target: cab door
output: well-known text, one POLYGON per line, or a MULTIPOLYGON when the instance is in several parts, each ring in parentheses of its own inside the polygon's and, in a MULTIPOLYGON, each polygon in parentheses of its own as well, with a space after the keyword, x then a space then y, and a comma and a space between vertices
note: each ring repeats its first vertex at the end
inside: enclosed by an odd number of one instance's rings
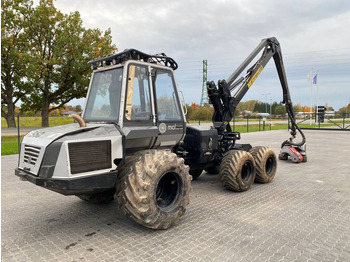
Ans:
POLYGON ((154 144, 154 148, 161 147, 172 147, 178 144, 179 141, 183 139, 186 127, 185 119, 178 95, 178 91, 172 70, 168 69, 153 67, 152 69, 153 89, 156 114, 156 124, 158 131, 158 137, 154 144))
POLYGON ((140 150, 152 148, 158 135, 158 130, 155 124, 154 115, 154 107, 152 106, 151 93, 151 86, 149 82, 149 67, 145 65, 134 63, 128 65, 125 100, 124 105, 123 130, 126 140, 126 154, 130 154, 140 150))

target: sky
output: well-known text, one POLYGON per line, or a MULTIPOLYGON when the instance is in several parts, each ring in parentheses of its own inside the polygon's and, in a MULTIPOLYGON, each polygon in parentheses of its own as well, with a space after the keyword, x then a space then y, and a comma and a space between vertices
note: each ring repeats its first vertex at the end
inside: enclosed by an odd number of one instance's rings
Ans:
MULTIPOLYGON (((277 38, 281 45, 284 63, 292 100, 294 104, 300 103, 304 106, 327 104, 337 110, 350 102, 350 1, 344 0, 212 0, 201 1, 189 0, 164 1, 160 0, 120 0, 116 1, 104 0, 55 0, 55 6, 64 13, 79 11, 85 28, 98 28, 104 31, 111 27, 113 42, 121 52, 131 47, 147 53, 154 54, 163 52, 177 61, 179 68, 175 73, 179 89, 183 91, 186 103, 200 102, 203 82, 202 74, 203 60, 208 60, 208 79, 216 82, 220 79, 227 79, 259 43, 262 39, 273 36, 277 38), (311 70, 313 75, 318 74, 316 86, 309 83, 307 76, 311 70)), ((259 100, 265 102, 282 101, 282 91, 273 61, 272 59, 242 100, 259 100)), ((79 100, 74 102, 81 104, 85 101, 79 100)))

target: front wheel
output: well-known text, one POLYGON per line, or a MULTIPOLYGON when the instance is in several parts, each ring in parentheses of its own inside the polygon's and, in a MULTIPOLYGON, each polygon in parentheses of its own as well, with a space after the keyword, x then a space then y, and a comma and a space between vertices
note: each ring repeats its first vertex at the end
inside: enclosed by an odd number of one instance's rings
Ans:
POLYGON ((236 191, 240 192, 248 190, 254 182, 255 176, 255 164, 253 156, 248 152, 241 150, 232 150, 227 152, 223 158, 221 163, 220 168, 219 174, 222 185, 227 189, 232 191, 236 191))
POLYGON ((146 150, 138 153, 128 159, 123 167, 121 167, 116 187, 116 198, 120 209, 135 221, 144 226, 153 229, 166 229, 178 222, 181 216, 185 213, 186 207, 189 203, 189 195, 191 188, 191 178, 188 171, 189 169, 184 163, 183 159, 178 157, 173 153, 161 150, 146 150))

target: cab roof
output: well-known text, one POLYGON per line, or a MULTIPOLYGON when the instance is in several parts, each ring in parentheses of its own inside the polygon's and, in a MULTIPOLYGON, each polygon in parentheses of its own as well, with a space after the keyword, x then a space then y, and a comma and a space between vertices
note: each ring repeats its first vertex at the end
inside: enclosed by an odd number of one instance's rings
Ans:
POLYGON ((133 60, 146 62, 150 63, 159 64, 169 67, 175 70, 179 67, 175 60, 167 56, 163 53, 152 55, 147 54, 135 49, 127 49, 122 52, 117 54, 110 55, 106 57, 100 58, 95 59, 88 62, 91 66, 93 71, 99 67, 103 67, 106 66, 119 64, 129 60, 133 60))

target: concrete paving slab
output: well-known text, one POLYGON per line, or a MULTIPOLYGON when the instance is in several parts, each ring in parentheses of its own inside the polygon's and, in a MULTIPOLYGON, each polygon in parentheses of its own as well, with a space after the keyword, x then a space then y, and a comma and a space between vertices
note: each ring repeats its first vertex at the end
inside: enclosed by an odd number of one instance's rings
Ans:
MULTIPOLYGON (((115 203, 100 206, 89 204, 73 196, 64 196, 19 180, 14 174, 18 155, 1 157, 1 177, 2 261, 211 261, 350 261, 350 132, 312 131, 306 130, 308 162, 297 164, 285 161, 279 161, 276 177, 271 184, 254 184, 248 192, 234 193, 223 189, 217 176, 204 173, 198 180, 192 182, 193 189, 190 204, 179 225, 164 231, 155 231, 144 228, 126 218, 118 211, 115 203)), ((274 131, 242 134, 242 142, 270 146, 278 153, 281 143, 290 136, 286 130, 274 131)))

